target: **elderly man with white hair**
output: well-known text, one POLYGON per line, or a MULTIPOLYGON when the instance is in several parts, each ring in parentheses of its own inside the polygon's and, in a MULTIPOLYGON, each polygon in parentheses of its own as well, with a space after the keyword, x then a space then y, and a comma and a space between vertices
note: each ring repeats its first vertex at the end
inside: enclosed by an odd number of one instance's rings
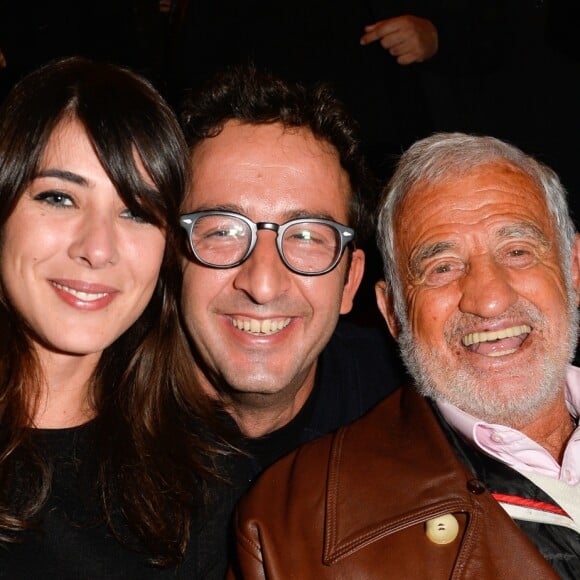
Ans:
POLYGON ((512 146, 494 138, 453 133, 437 134, 415 143, 402 157, 382 199, 378 229, 386 280, 377 284, 377 301, 414 381, 415 386, 401 389, 360 420, 317 442, 303 447, 266 472, 241 505, 237 516, 238 574, 244 578, 580 578, 580 431, 576 424, 580 410, 580 370, 570 365, 577 341, 580 276, 580 242, 569 217, 564 190, 553 171, 512 146))

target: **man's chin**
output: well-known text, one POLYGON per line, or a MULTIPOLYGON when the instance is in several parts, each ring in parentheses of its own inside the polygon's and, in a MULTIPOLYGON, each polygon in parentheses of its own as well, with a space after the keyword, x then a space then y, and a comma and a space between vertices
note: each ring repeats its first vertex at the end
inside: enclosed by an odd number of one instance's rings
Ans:
POLYGON ((229 392, 241 396, 247 395, 264 396, 275 395, 284 390, 287 382, 279 374, 271 375, 262 374, 258 375, 254 373, 247 375, 241 375, 238 373, 232 373, 232 376, 223 378, 229 392))
POLYGON ((516 428, 529 422, 533 419, 555 400, 561 388, 561 382, 545 376, 537 383, 534 391, 530 391, 530 377, 520 377, 507 380, 489 380, 483 381, 469 377, 449 377, 445 385, 426 385, 422 382, 420 388, 423 394, 436 400, 442 399, 452 404, 472 416, 490 423, 499 424, 516 428))
POLYGON ((536 369, 527 364, 523 370, 518 366, 500 365, 494 369, 486 372, 471 365, 465 365, 459 370, 446 366, 447 372, 442 373, 436 361, 426 362, 430 357, 415 353, 405 359, 411 374, 421 394, 434 400, 443 399, 469 414, 487 422, 511 426, 525 424, 556 398, 565 378, 566 365, 544 364, 536 364, 536 369))

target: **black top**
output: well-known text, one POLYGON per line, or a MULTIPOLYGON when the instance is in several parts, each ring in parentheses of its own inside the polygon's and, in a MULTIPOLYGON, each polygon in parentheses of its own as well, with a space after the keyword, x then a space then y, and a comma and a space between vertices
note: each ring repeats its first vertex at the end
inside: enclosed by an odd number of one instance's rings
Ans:
MULTIPOLYGON (((110 532, 103 521, 96 487, 95 464, 93 460, 94 422, 73 428, 48 430, 39 429, 34 431, 34 441, 51 461, 53 468, 52 485, 47 503, 41 512, 38 529, 23 534, 21 543, 0 545, 0 579, 21 580, 125 580, 172 579, 205 580, 212 577, 211 567, 219 563, 220 571, 216 578, 223 577, 223 547, 217 555, 215 546, 206 546, 198 540, 206 535, 221 539, 222 546, 226 541, 226 530, 212 528, 217 513, 216 502, 219 498, 220 508, 230 511, 237 496, 229 486, 215 485, 206 514, 201 512, 192 525, 190 541, 182 564, 176 568, 161 569, 148 565, 146 551, 140 550, 136 541, 131 542, 134 547, 121 544, 110 532)), ((233 468, 236 462, 231 459, 229 467, 233 468)))

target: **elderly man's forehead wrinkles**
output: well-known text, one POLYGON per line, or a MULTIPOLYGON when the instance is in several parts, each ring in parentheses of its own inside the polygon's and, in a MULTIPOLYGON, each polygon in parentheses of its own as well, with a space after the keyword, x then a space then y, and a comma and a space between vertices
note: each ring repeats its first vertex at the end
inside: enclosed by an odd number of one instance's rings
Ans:
POLYGON ((421 275, 423 268, 423 264, 425 261, 458 246, 455 242, 447 241, 441 241, 430 244, 423 244, 414 249, 409 260, 409 270, 412 277, 416 278, 421 275))
POLYGON ((542 247, 547 249, 551 246, 551 242, 540 228, 533 224, 526 222, 519 222, 521 223, 512 224, 500 227, 496 233, 497 237, 501 239, 529 239, 538 242, 542 247))

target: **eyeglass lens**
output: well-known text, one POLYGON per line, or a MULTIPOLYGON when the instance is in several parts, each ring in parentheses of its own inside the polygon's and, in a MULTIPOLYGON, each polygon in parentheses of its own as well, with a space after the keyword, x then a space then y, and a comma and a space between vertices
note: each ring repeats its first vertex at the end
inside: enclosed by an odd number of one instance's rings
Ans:
MULTIPOLYGON (((234 265, 244 259, 252 243, 252 231, 248 223, 236 217, 218 214, 211 214, 197 219, 191 233, 191 242, 199 259, 211 265, 222 266, 234 265)), ((281 245, 284 259, 290 267, 302 272, 314 273, 323 271, 333 265, 340 251, 340 233, 329 224, 305 221, 300 221, 284 229, 281 245)))

